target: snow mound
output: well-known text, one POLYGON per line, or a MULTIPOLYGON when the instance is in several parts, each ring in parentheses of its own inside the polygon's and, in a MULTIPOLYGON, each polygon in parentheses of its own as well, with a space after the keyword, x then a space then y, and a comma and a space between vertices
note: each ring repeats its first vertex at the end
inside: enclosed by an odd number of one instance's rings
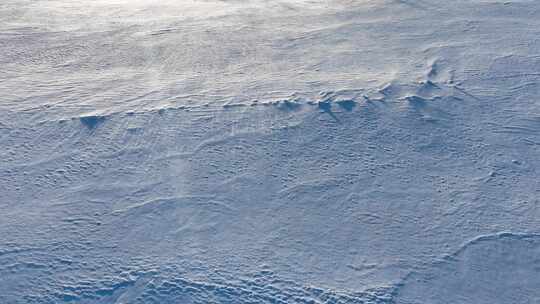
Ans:
POLYGON ((395 302, 407 304, 418 303, 524 303, 540 298, 540 281, 535 279, 540 272, 540 235, 503 233, 499 234, 479 237, 463 246, 460 250, 443 261, 413 273, 403 282, 403 286, 394 298, 395 302))

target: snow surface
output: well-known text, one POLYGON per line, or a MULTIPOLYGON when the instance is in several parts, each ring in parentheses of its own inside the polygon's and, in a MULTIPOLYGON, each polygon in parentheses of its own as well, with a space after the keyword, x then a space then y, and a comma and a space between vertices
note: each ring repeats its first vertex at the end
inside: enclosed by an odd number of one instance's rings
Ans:
POLYGON ((214 1, 174 0, 1 0, 0 11, 0 303, 476 303, 540 303, 540 1, 347 0, 214 1))

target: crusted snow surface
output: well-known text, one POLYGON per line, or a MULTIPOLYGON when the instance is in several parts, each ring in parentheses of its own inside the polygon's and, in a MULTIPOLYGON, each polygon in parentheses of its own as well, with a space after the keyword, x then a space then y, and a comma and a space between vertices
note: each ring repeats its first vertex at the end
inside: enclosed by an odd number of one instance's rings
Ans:
POLYGON ((0 286, 0 303, 540 303, 540 1, 416 1, 412 0, 364 1, 282 1, 6 0, 0 3, 0 286))

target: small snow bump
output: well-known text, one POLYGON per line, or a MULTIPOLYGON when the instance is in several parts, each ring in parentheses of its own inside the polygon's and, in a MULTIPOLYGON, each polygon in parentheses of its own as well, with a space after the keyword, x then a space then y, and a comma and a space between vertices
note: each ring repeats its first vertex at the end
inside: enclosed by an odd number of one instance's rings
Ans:
POLYGON ((79 118, 82 124, 86 126, 86 127, 90 129, 94 129, 100 124, 105 121, 105 117, 104 116, 92 115, 90 116, 83 116, 79 118))
POLYGON ((339 106, 347 111, 352 111, 356 105, 358 103, 354 100, 350 99, 346 100, 341 100, 336 102, 339 106))

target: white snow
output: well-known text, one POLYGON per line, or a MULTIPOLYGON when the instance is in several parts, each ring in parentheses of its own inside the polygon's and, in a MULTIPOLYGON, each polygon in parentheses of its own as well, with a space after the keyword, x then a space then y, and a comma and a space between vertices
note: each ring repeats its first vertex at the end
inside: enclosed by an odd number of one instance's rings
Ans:
POLYGON ((0 303, 518 303, 538 303, 540 299, 540 1, 303 0, 250 1, 5 0, 0 3, 0 283, 0 303))

